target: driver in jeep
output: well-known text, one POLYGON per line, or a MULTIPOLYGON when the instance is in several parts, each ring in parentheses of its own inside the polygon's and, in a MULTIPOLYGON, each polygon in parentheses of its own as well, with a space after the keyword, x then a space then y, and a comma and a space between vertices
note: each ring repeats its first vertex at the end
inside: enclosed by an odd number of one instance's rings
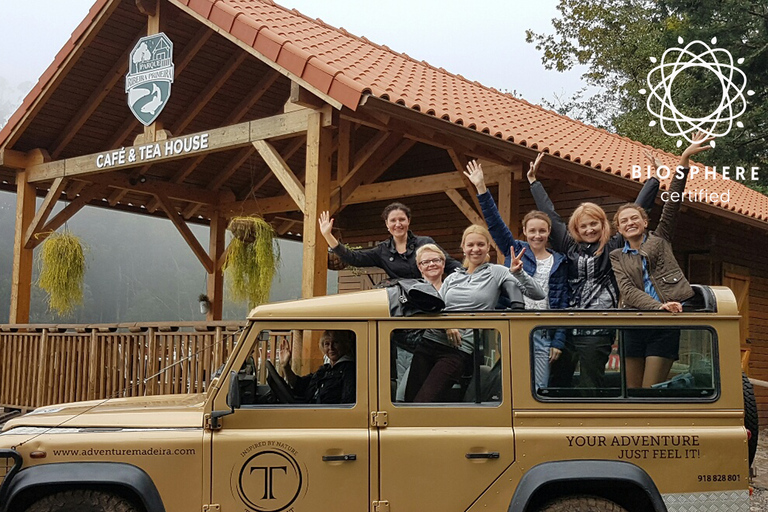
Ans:
POLYGON ((286 340, 282 341, 279 350, 280 364, 283 370, 284 378, 299 402, 318 404, 343 404, 355 402, 354 332, 348 331, 326 330, 320 339, 320 347, 327 362, 315 372, 305 376, 297 376, 291 366, 292 355, 290 343, 286 340))

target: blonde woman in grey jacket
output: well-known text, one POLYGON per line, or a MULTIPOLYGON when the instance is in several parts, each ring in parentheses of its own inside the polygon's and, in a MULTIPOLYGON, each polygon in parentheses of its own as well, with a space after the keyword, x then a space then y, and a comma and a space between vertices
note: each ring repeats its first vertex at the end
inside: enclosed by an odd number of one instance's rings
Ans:
MULTIPOLYGON (((510 268, 490 263, 489 251, 492 238, 487 229, 479 225, 471 225, 464 232, 461 246, 465 256, 462 268, 449 275, 443 282, 439 292, 446 305, 444 311, 478 311, 494 309, 502 292, 508 296, 514 308, 524 309, 524 295, 536 300, 542 300, 546 295, 536 281, 523 271, 522 252, 515 256, 514 249, 510 268)), ((443 330, 431 329, 426 331, 414 354, 405 391, 405 400, 419 402, 441 402, 446 400, 446 394, 471 365, 474 342, 472 329, 453 329, 443 330)))

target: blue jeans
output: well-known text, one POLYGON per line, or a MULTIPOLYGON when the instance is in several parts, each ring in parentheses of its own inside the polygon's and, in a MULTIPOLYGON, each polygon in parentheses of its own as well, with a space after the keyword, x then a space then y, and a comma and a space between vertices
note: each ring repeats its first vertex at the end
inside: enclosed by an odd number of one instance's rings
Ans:
POLYGON ((550 366, 549 361, 549 356, 551 341, 548 335, 548 331, 543 329, 538 329, 534 331, 533 338, 534 368, 534 381, 536 390, 548 387, 549 383, 550 366))

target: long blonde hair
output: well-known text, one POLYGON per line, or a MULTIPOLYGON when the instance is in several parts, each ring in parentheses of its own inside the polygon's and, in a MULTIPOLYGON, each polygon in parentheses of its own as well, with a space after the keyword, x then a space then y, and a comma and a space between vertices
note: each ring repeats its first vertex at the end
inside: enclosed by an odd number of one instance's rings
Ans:
POLYGON ((568 230, 576 242, 585 242, 578 232, 577 225, 580 221, 582 217, 587 216, 592 217, 598 220, 602 226, 602 233, 599 242, 599 246, 594 255, 600 255, 611 236, 611 228, 610 223, 604 210, 596 203, 586 202, 581 204, 575 209, 568 222, 568 230))
MULTIPOLYGON (((462 250, 467 236, 471 234, 477 234, 481 235, 486 238, 490 250, 490 247, 492 242, 492 238, 487 228, 481 225, 473 224, 466 228, 463 233, 461 243, 462 250)), ((465 256, 462 264, 466 269, 469 264, 469 259, 465 256)), ((490 261, 490 253, 486 254, 485 262, 490 261)))

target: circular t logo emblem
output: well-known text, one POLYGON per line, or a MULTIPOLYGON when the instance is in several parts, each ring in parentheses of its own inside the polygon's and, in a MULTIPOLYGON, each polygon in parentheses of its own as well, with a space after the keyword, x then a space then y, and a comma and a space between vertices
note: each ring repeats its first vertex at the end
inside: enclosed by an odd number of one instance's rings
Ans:
POLYGON ((253 510, 259 512, 280 512, 290 507, 299 496, 303 482, 300 466, 290 454, 278 449, 268 449, 257 453, 247 460, 240 470, 237 485, 238 494, 245 504, 253 510))

